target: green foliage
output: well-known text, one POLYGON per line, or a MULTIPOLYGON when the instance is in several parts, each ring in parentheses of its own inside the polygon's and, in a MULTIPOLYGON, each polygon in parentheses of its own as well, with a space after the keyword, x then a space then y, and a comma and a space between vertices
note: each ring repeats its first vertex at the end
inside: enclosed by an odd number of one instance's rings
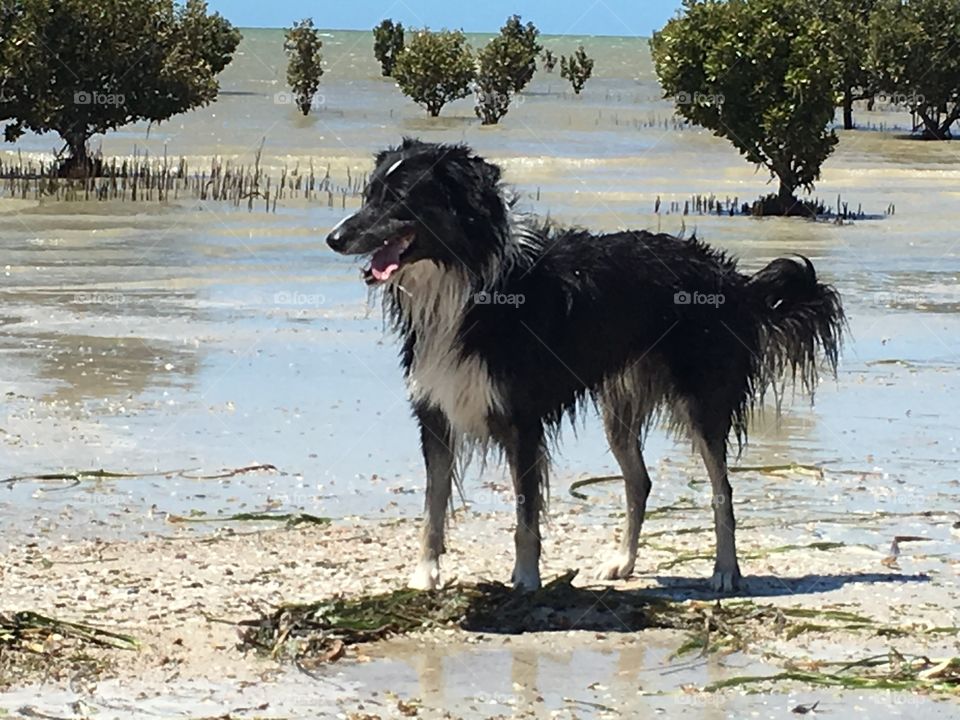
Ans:
POLYGON ((475 112, 485 125, 496 124, 508 111, 512 94, 519 92, 528 84, 536 70, 536 58, 542 48, 537 40, 539 32, 533 23, 522 24, 519 15, 512 15, 506 22, 499 33, 478 53, 475 112))
POLYGON ((215 100, 219 87, 216 77, 230 61, 241 34, 219 14, 209 14, 204 0, 189 0, 183 5, 176 5, 170 0, 21 0, 0 5, 0 120, 9 121, 3 130, 6 141, 14 141, 27 130, 42 133, 55 130, 66 142, 70 152, 69 171, 91 170, 86 144, 89 137, 140 120, 158 122, 215 100))
POLYGON ((827 28, 826 38, 831 55, 831 62, 835 75, 834 93, 843 110, 844 129, 853 129, 853 101, 875 97, 877 81, 872 69, 866 39, 869 35, 870 19, 878 0, 817 0, 827 28))
POLYGON ((538 41, 539 31, 531 21, 524 26, 519 15, 512 15, 500 29, 500 37, 504 39, 499 46, 499 50, 503 56, 511 79, 511 91, 520 92, 531 80, 536 70, 536 59, 542 48, 538 41))
POLYGON ((314 27, 312 19, 306 18, 285 31, 284 49, 289 58, 286 76, 288 84, 293 92, 296 104, 304 116, 308 115, 320 84, 320 80, 324 72, 322 65, 322 41, 318 30, 314 27))
POLYGON ((404 29, 401 23, 395 23, 390 19, 385 19, 373 29, 374 39, 374 54, 381 66, 382 75, 386 77, 392 75, 397 57, 404 48, 404 29))
POLYGON ((436 117, 447 102, 468 96, 475 73, 472 51, 462 31, 431 31, 424 29, 416 32, 409 44, 398 56, 392 73, 402 92, 426 108, 429 114, 436 117))
POLYGON ((540 57, 544 68, 547 73, 552 73, 557 63, 557 56, 549 49, 544 49, 540 57))
POLYGON ((591 77, 594 64, 594 60, 587 56, 583 46, 579 46, 576 52, 571 56, 561 56, 561 77, 570 81, 575 94, 579 95, 587 80, 591 77))
POLYGON ((496 124, 508 110, 514 85, 514 72, 515 68, 509 47, 513 41, 501 34, 493 38, 477 55, 477 76, 475 88, 476 98, 475 112, 484 125, 496 124))
POLYGON ((838 138, 828 127, 834 117, 834 76, 824 18, 808 0, 684 0, 684 13, 671 21, 650 40, 655 67, 666 97, 673 98, 679 115, 728 139, 749 162, 764 166, 780 180, 779 198, 785 214, 795 204, 794 191, 800 186, 811 190, 823 163, 833 150, 838 138))
POLYGON ((960 2, 952 0, 880 0, 870 22, 870 50, 882 90, 893 95, 897 102, 908 107, 919 116, 924 136, 931 139, 946 139, 951 137, 951 127, 960 117, 960 2))

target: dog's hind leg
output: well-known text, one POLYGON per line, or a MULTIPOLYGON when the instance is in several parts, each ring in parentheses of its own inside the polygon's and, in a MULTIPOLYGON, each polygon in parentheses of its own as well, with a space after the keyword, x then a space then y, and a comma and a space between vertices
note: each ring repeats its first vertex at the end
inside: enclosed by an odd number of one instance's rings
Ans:
POLYGON ((421 554, 419 562, 408 584, 411 588, 427 590, 436 588, 439 583, 439 557, 445 551, 444 536, 446 512, 450 502, 455 459, 454 444, 455 440, 446 416, 439 409, 418 407, 416 411, 421 431, 421 442, 426 468, 426 483, 425 512, 421 543, 421 554))
POLYGON ((644 519, 646 504, 651 488, 651 481, 642 454, 640 443, 640 434, 642 419, 628 412, 622 418, 618 412, 627 408, 604 406, 603 417, 607 436, 611 450, 622 471, 626 494, 626 517, 619 549, 614 556, 602 564, 597 571, 597 578, 610 580, 629 577, 633 571, 637 556, 639 537, 644 519))
POLYGON ((521 428, 514 428, 504 445, 509 459, 515 492, 517 521, 515 536, 516 559, 512 577, 513 585, 530 591, 540 587, 539 561, 541 546, 540 526, 539 519, 542 502, 541 488, 547 481, 547 455, 543 443, 543 431, 539 421, 521 428))
POLYGON ((712 502, 714 514, 716 541, 716 558, 714 571, 711 581, 712 588, 719 592, 729 592, 737 590, 741 583, 742 576, 738 564, 735 537, 735 521, 732 500, 732 490, 728 478, 726 457, 727 456, 726 433, 698 433, 695 437, 695 443, 703 458, 712 486, 712 502))

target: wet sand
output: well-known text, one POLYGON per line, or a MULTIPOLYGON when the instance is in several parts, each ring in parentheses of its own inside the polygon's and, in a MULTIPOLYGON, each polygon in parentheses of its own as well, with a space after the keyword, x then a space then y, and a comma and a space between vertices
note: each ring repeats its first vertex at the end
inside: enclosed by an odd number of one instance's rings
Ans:
MULTIPOLYGON (((771 675, 787 667, 815 667, 818 662, 856 660, 889 651, 943 658, 956 653, 957 634, 926 634, 922 630, 956 623, 957 583, 957 561, 947 554, 953 519, 941 513, 909 520, 926 528, 930 542, 904 543, 894 564, 888 546, 867 543, 817 550, 800 544, 784 550, 785 539, 815 525, 822 535, 852 522, 861 530, 888 538, 905 519, 893 516, 757 519, 746 510, 759 497, 742 500, 740 541, 750 596, 758 604, 852 612, 916 632, 906 637, 884 638, 869 630, 805 633, 791 639, 774 626, 760 628, 745 652, 672 656, 687 637, 682 631, 635 631, 612 616, 608 632, 568 631, 501 636, 442 629, 385 643, 350 648, 342 659, 309 676, 239 648, 237 622, 254 618, 278 604, 314 601, 336 595, 369 594, 402 586, 418 539, 415 521, 340 521, 328 527, 284 530, 242 527, 206 535, 172 524, 165 535, 122 542, 81 541, 52 547, 20 546, 3 556, 2 607, 26 607, 54 616, 103 625, 139 638, 141 651, 101 650, 92 653, 105 664, 95 673, 69 666, 46 668, 46 677, 21 677, 17 689, 0 696, 0 708, 15 714, 27 708, 60 717, 77 701, 98 717, 203 716, 230 712, 232 717, 313 717, 364 711, 382 717, 401 717, 403 708, 421 707, 421 717, 536 717, 556 711, 559 717, 627 716, 660 708, 671 717, 726 717, 760 709, 759 717, 776 717, 798 704, 820 702, 822 712, 862 706, 874 717, 949 717, 956 710, 930 697, 906 693, 837 691, 784 682, 759 687, 772 692, 762 702, 738 689, 701 693, 703 685, 739 675, 771 675)), ((615 586, 691 603, 713 597, 704 580, 712 564, 707 559, 677 560, 702 555, 711 535, 705 507, 673 510, 650 518, 637 578, 615 586)), ((454 521, 443 569, 448 579, 502 578, 510 563, 510 521, 505 513, 460 512, 454 521)), ((590 523, 591 504, 558 502, 545 541, 545 574, 550 577, 570 568, 582 568, 580 583, 599 588, 589 572, 610 545, 609 523, 590 523)))

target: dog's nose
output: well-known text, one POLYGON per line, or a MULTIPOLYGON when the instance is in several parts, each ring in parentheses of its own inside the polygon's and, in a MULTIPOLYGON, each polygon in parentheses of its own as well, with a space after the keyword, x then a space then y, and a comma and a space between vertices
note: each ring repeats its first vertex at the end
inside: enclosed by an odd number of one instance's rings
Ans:
POLYGON ((328 235, 326 241, 329 247, 336 252, 342 252, 345 246, 345 242, 339 230, 335 230, 328 235))
POLYGON ((326 242, 330 248, 337 252, 343 252, 346 246, 347 240, 346 234, 344 231, 344 224, 353 216, 347 216, 337 223, 327 236, 326 242))

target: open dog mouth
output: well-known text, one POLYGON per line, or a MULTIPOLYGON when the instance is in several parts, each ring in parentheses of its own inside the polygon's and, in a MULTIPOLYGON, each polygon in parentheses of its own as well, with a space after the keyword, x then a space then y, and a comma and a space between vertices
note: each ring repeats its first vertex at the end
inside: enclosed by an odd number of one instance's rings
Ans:
POLYGON ((395 238, 385 241, 383 246, 378 249, 371 255, 370 262, 362 271, 362 275, 366 284, 371 285, 385 282, 401 267, 403 260, 403 255, 413 242, 414 236, 412 231, 395 238))

